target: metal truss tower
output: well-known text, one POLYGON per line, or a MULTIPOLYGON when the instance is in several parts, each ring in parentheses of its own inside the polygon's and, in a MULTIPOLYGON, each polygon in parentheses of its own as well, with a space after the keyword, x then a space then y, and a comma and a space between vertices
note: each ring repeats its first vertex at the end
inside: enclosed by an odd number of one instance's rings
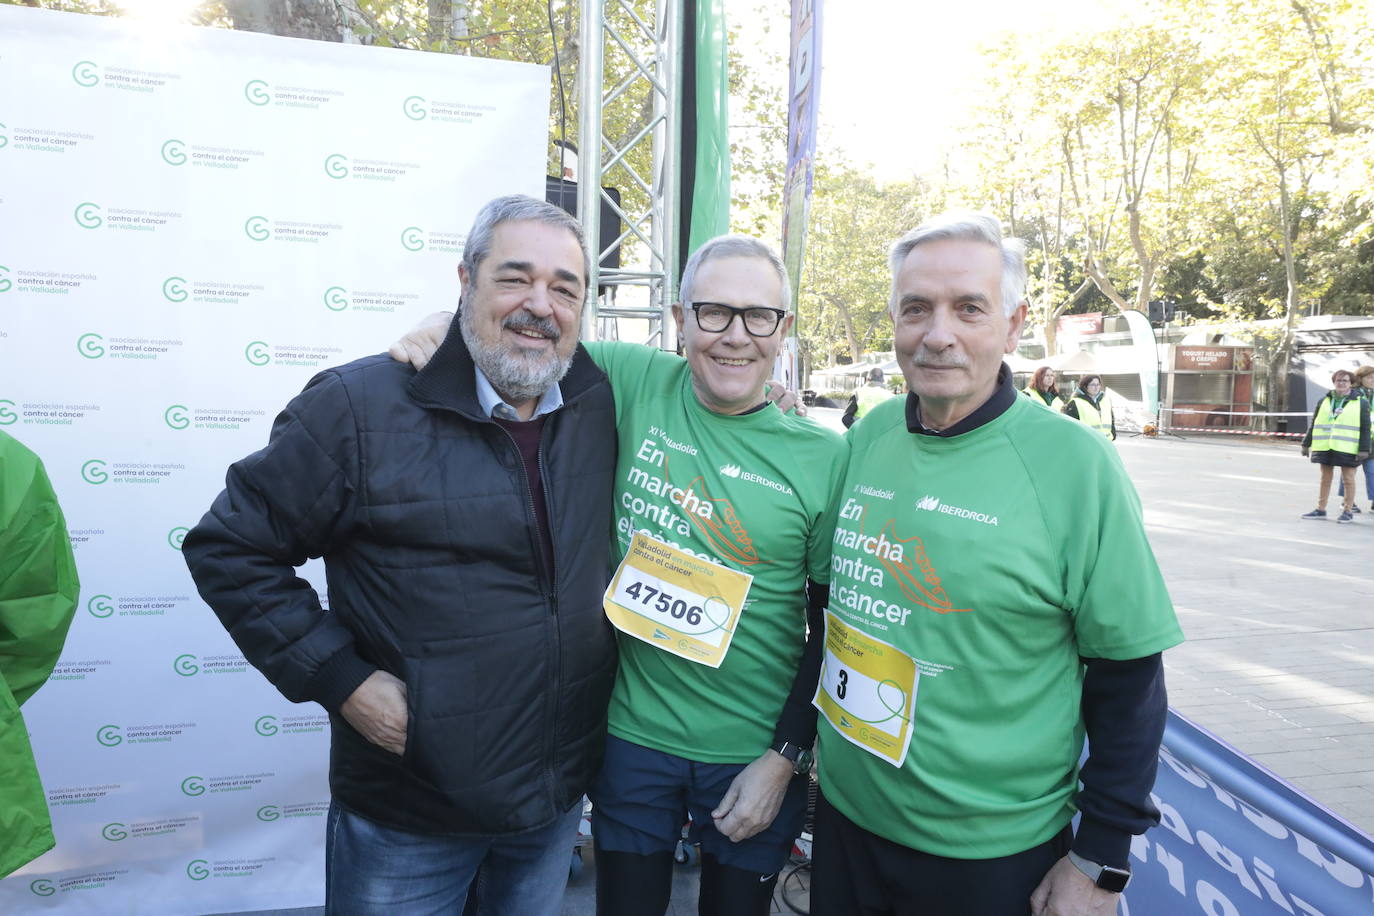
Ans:
POLYGON ((676 335, 668 310, 676 296, 679 226, 681 79, 683 0, 653 0, 651 20, 641 16, 628 0, 581 0, 581 61, 579 69, 579 215, 589 246, 598 247, 602 200, 616 212, 625 226, 615 243, 622 245, 622 267, 600 267, 601 250, 593 252, 589 290, 601 292, 592 296, 582 318, 584 340, 618 336, 612 327, 618 318, 636 318, 649 322, 647 343, 666 349, 676 348, 676 335), (606 138, 605 112, 618 103, 639 105, 648 116, 643 127, 619 145, 606 138), (605 179, 623 186, 624 209, 601 190, 605 179), (614 86, 606 84, 608 56, 614 73, 624 74, 614 86), (633 304, 616 305, 622 287, 633 304))

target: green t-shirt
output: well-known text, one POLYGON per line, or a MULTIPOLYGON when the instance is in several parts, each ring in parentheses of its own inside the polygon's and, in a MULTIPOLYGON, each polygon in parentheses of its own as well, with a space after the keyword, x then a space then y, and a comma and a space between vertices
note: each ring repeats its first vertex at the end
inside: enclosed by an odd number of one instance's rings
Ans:
POLYGON ((1172 605, 1144 531, 1139 499, 1111 443, 1093 430, 1018 397, 1001 416, 965 434, 949 438, 912 434, 906 427, 904 398, 881 405, 850 432, 851 455, 835 535, 830 610, 843 623, 896 647, 917 661, 910 747, 900 768, 851 743, 822 716, 818 753, 822 789, 838 810, 865 829, 906 847, 953 858, 991 858, 1023 851, 1050 838, 1072 818, 1084 729, 1080 715, 1082 656, 1124 660, 1155 654, 1183 640, 1172 605), (1043 474, 1051 464, 1070 473, 1043 474))
POLYGON ((844 439, 816 423, 769 408, 738 416, 718 415, 701 406, 692 389, 688 362, 677 355, 635 344, 603 342, 585 346, 609 377, 615 394, 619 447, 614 514, 615 560, 621 560, 635 531, 646 531, 656 538, 755 577, 727 655, 717 670, 683 659, 619 633, 620 667, 610 705, 609 731, 617 737, 678 756, 709 763, 748 763, 766 750, 797 669, 805 639, 805 578, 828 583, 835 501, 848 453, 844 439), (685 511, 665 494, 665 482, 692 492, 711 507, 709 518, 685 511))

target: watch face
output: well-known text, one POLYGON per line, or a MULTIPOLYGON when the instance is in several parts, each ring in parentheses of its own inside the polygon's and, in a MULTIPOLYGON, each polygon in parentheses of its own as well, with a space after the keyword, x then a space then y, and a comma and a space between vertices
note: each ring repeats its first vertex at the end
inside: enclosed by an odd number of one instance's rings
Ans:
POLYGON ((1101 889, 1116 893, 1124 891, 1131 877, 1131 873, 1128 871, 1104 866, 1098 876, 1096 886, 1101 889))

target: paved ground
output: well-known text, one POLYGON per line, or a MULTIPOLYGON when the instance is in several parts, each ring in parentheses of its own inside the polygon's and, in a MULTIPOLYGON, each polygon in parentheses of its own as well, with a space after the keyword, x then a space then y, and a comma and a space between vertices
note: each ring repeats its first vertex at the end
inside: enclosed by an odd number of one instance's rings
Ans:
POLYGON ((1365 830, 1374 834, 1374 517, 1361 480, 1358 491, 1365 512, 1348 525, 1298 518, 1316 504, 1318 469, 1299 456, 1296 446, 1196 439, 1186 440, 1122 440, 1120 452, 1143 498, 1148 532, 1173 596, 1189 642, 1165 654, 1171 706, 1365 830))
MULTIPOLYGON (((1248 439, 1120 439, 1119 450, 1144 502, 1147 528, 1189 641, 1165 655, 1171 705, 1370 834, 1374 832, 1374 517, 1361 481, 1359 491, 1365 511, 1352 525, 1299 520, 1315 504, 1318 470, 1299 456, 1296 445, 1263 443, 1248 439)), ((569 887, 565 916, 593 914, 594 863, 589 860, 580 878, 569 887)), ((695 914, 696 868, 679 867, 671 914, 695 914)), ((839 411, 816 411, 822 421, 837 423, 839 411)))

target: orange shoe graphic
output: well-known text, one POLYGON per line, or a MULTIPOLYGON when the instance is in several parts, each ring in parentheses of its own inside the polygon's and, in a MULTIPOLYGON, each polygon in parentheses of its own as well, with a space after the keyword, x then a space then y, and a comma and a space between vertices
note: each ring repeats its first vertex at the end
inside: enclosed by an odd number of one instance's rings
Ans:
MULTIPOLYGON (((707 541, 715 555, 745 566, 751 566, 762 562, 748 532, 733 505, 727 498, 711 496, 704 477, 699 475, 685 487, 679 507, 685 511, 686 516, 707 541)), ((668 465, 664 463, 664 479, 671 482, 668 465)))

